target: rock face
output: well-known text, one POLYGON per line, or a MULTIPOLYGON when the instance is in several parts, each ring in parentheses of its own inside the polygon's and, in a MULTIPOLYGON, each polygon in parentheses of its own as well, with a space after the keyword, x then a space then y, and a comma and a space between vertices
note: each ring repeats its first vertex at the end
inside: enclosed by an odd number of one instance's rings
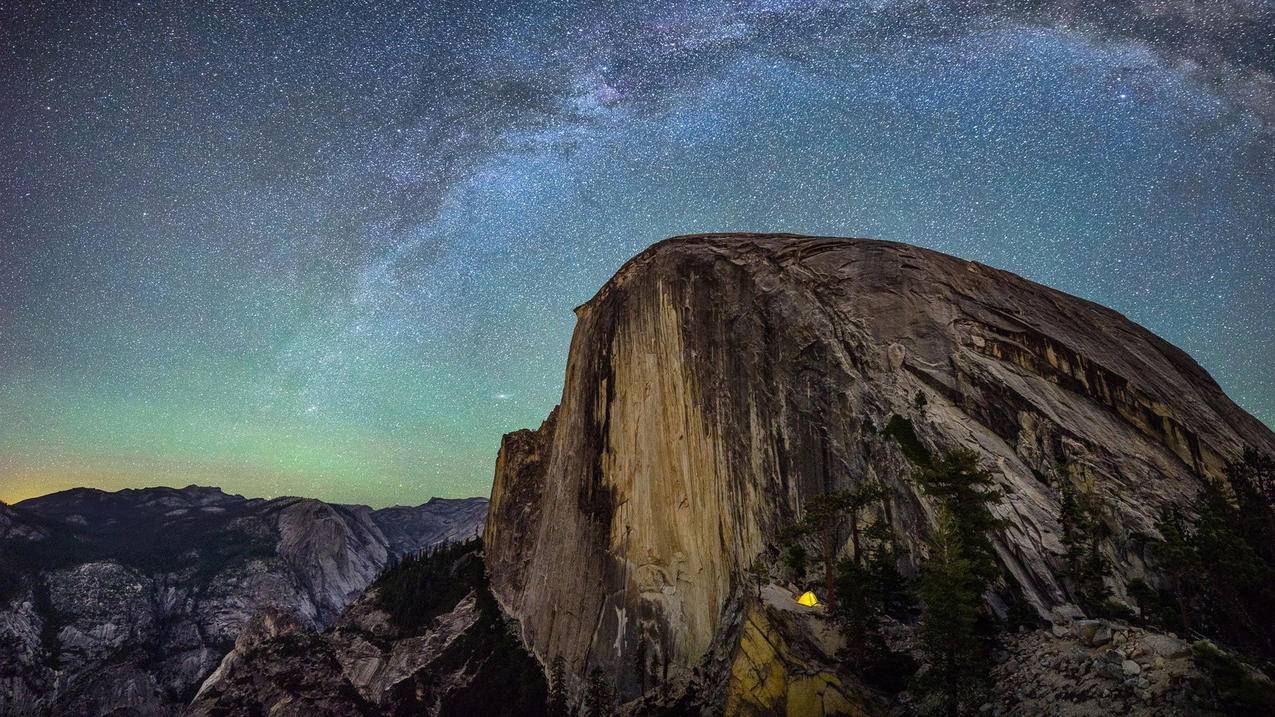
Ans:
POLYGON ((546 693, 539 666, 508 631, 504 618, 487 591, 476 543, 455 546, 427 576, 423 565, 398 566, 359 598, 329 629, 319 633, 272 613, 259 614, 215 672, 205 683, 185 714, 194 717, 246 714, 267 714, 283 716, 404 714, 441 715, 503 715, 533 717, 544 714, 546 693), (398 608, 429 604, 437 614, 409 625, 382 598, 386 590, 399 590, 398 608), (441 596, 434 581, 438 577, 447 583, 447 596, 441 596))
MULTIPOLYGON (((582 677, 600 666, 629 700, 659 685, 693 681, 697 667, 747 648, 749 619, 741 604, 745 570, 812 496, 875 478, 891 490, 889 519, 911 568, 917 563, 935 505, 908 479, 914 469, 896 439, 879 430, 893 417, 909 419, 923 448, 969 447, 997 474, 1006 497, 993 511, 1008 523, 995 539, 996 550, 1022 599, 1044 618, 1074 600, 1063 585, 1057 479, 1083 482, 1096 496, 1113 535, 1106 548, 1117 571, 1112 587, 1120 597, 1124 581, 1147 573, 1137 534, 1154 534, 1154 518, 1163 506, 1183 504, 1197 493, 1200 480, 1224 480, 1224 466, 1247 446, 1275 454, 1275 435, 1229 400, 1205 371, 1181 351, 1111 310, 989 267, 907 245, 865 240, 767 235, 713 235, 672 238, 631 259, 578 313, 561 404, 540 429, 506 435, 499 454, 485 541, 493 592, 507 612, 520 621, 524 640, 544 664, 564 656, 578 694, 582 677)), ((754 624, 755 638, 771 629, 754 624)))
POLYGON ((80 488, 0 508, 0 619, 0 714, 172 714, 185 703, 234 644, 244 626, 262 608, 275 610, 312 629, 330 624, 394 558, 442 542, 475 534, 485 515, 486 500, 435 500, 417 508, 390 508, 382 511, 297 498, 250 500, 215 489, 193 486, 183 489, 158 488, 110 493, 80 488))
POLYGON ((414 507, 398 506, 372 511, 372 520, 383 533, 387 542, 387 549, 392 555, 399 556, 420 550, 422 546, 430 546, 445 543, 462 542, 478 536, 484 523, 488 504, 487 500, 482 498, 458 499, 433 498, 424 505, 414 507))

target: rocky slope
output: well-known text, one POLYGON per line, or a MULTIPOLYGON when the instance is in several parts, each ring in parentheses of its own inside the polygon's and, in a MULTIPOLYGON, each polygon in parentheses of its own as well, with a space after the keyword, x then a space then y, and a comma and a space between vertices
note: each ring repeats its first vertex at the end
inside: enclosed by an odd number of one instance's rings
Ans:
POLYGON ((185 714, 194 717, 234 714, 311 715, 410 714, 439 715, 504 715, 530 717, 544 714, 546 693, 539 667, 508 630, 504 617, 488 593, 476 542, 453 546, 421 561, 400 565, 380 579, 326 631, 316 632, 295 620, 272 612, 259 614, 203 687, 185 714))
POLYGON ((441 542, 474 535, 485 516, 486 500, 434 500, 420 507, 379 510, 297 498, 251 499, 193 485, 184 489, 157 488, 116 492, 76 489, 0 508, 0 570, 6 577, 0 597, 0 714, 172 714, 183 705, 234 644, 243 626, 262 608, 272 608, 311 628, 327 625, 395 558, 441 542))
POLYGON ((904 449, 973 448, 1006 494, 993 511, 1006 522, 994 544, 1010 583, 988 600, 1000 611, 1011 596, 1042 618, 1062 624, 1079 613, 1063 579, 1059 481, 1080 485, 1094 496, 1110 534, 1102 548, 1115 570, 1108 585, 1119 600, 1133 577, 1154 582, 1143 547, 1161 507, 1186 504, 1204 480, 1223 481, 1225 465, 1247 446, 1275 455, 1275 434, 1230 401, 1206 372, 1184 353, 1114 311, 985 266, 919 248, 869 240, 762 235, 677 237, 654 246, 627 263, 578 313, 561 404, 539 429, 506 435, 501 447, 485 534, 492 590, 542 664, 563 656, 575 694, 592 668, 602 668, 626 700, 697 686, 711 704, 751 714, 797 698, 805 711, 874 712, 871 696, 819 665, 836 651, 806 627, 784 638, 786 616, 746 598, 745 567, 777 545, 779 532, 812 496, 872 479, 889 488, 887 520, 902 543, 904 570, 915 570, 936 505, 909 480, 914 468, 904 449), (895 418, 912 436, 881 430, 895 418))

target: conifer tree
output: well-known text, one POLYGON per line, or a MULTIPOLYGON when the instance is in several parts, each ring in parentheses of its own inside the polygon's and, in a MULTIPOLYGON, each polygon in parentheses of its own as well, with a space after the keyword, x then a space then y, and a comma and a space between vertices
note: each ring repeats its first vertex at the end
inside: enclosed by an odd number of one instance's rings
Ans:
POLYGON ((1004 522, 993 515, 989 506, 1001 499, 1002 493, 996 489, 994 475, 978 466, 978 456, 973 450, 953 449, 918 472, 918 480, 926 493, 940 500, 950 513, 960 548, 974 575, 981 583, 986 584, 995 578, 999 571, 996 555, 991 540, 994 531, 1004 526, 1004 522))
POLYGON ((991 473, 978 467, 977 454, 967 448, 948 451, 922 468, 917 479, 927 494, 940 500, 936 524, 930 539, 929 556, 922 566, 919 591, 922 604, 921 645, 926 667, 918 676, 917 686, 928 712, 956 715, 968 710, 984 687, 990 667, 985 636, 989 621, 982 604, 982 595, 999 573, 999 566, 990 536, 1005 523, 993 515, 989 506, 1002 498, 991 473))
MULTIPOLYGON (((882 628, 886 614, 901 620, 910 616, 912 602, 908 584, 898 570, 893 530, 888 520, 889 511, 883 501, 881 514, 864 529, 858 557, 842 559, 838 565, 837 591, 838 601, 831 613, 841 628, 845 641, 842 657, 853 671, 873 686, 892 692, 903 689, 907 679, 915 670, 915 665, 909 655, 892 652, 885 639, 882 628)), ((884 492, 879 492, 876 497, 884 499, 884 492)))
POLYGON ((883 614, 901 620, 910 619, 915 607, 915 601, 909 582, 898 570, 898 551, 892 526, 885 518, 873 523, 865 535, 873 546, 868 559, 867 570, 876 587, 881 602, 880 609, 883 614))
MULTIPOLYGON (((1140 592, 1145 611, 1155 615, 1155 603, 1164 602, 1166 595, 1177 606, 1177 627, 1210 635, 1228 645, 1269 659, 1275 655, 1275 622, 1269 618, 1275 611, 1275 567, 1263 557, 1263 545, 1255 544, 1251 536, 1255 530, 1259 537, 1264 531, 1265 517, 1258 515, 1256 520, 1243 506, 1255 497, 1249 485, 1229 483, 1236 494, 1237 506, 1227 494, 1225 485, 1205 480, 1199 495, 1191 507, 1197 518, 1190 522, 1177 507, 1163 511, 1155 526, 1161 537, 1151 544, 1151 554, 1165 581, 1161 592, 1142 586, 1140 592), (1239 494, 1250 490, 1242 499, 1239 494)), ((1231 467, 1231 477, 1244 468, 1231 467)))
POLYGON ((1170 592, 1178 611, 1178 628, 1185 631, 1193 628, 1189 607, 1193 600, 1199 575, 1199 558, 1190 534, 1186 519, 1178 507, 1163 509, 1157 519, 1156 528, 1161 537, 1151 547, 1154 556, 1168 579, 1170 592))
POLYGON ((783 555, 784 563, 792 573, 795 581, 800 584, 804 581, 807 570, 808 553, 801 543, 793 541, 785 550, 783 555))
POLYGON ((547 717, 568 717, 569 713, 565 685, 566 676, 565 659, 561 654, 553 658, 550 674, 550 686, 547 703, 547 717))
POLYGON ((806 535, 816 535, 820 542, 822 560, 824 567, 825 591, 823 598, 831 610, 835 608, 835 562, 839 533, 838 528, 851 504, 852 494, 847 491, 836 491, 818 495, 808 501, 802 517, 784 533, 785 538, 795 541, 806 535))
POLYGON ((838 600, 833 614, 840 625, 845 638, 845 657, 852 666, 862 668, 868 662, 872 643, 879 635, 882 599, 877 585, 870 572, 865 566, 850 559, 843 559, 838 563, 837 576, 837 590, 838 600))
POLYGON ((1101 551, 1102 542, 1107 536, 1106 524, 1101 520, 1100 508, 1091 484, 1076 485, 1067 475, 1065 469, 1059 479, 1060 505, 1060 521, 1062 529, 1062 542, 1066 551, 1067 573, 1073 585, 1077 602, 1086 610, 1092 612, 1100 609, 1110 593, 1104 582, 1111 569, 1101 551))
POLYGON ((604 671, 600 667, 595 667, 590 671, 585 693, 582 717, 608 717, 614 713, 615 707, 615 697, 614 690, 604 671))
POLYGON ((1229 463, 1227 467, 1227 480, 1235 495, 1241 521, 1241 530, 1246 539, 1268 565, 1275 565, 1275 459, 1268 455, 1263 454, 1247 446, 1240 460, 1229 463))
POLYGON ((794 542, 804 535, 817 535, 820 541, 825 582, 823 598, 829 607, 829 612, 835 612, 837 599, 837 575, 836 554, 840 539, 838 528, 843 520, 849 518, 850 534, 854 562, 858 568, 863 568, 865 553, 863 546, 861 523, 865 509, 875 503, 886 501, 890 493, 879 483, 872 481, 860 483, 853 489, 826 493, 816 496, 807 503, 806 509, 800 520, 784 532, 784 538, 794 542))
POLYGON ((1262 560, 1258 551, 1243 535, 1244 518, 1218 485, 1207 481, 1196 504, 1199 515, 1191 538, 1203 579, 1197 589, 1201 599, 1197 613, 1205 623, 1206 628, 1226 641, 1255 651, 1270 652, 1272 632, 1270 622, 1272 570, 1262 560))
MULTIPOLYGON (((906 584, 897 569, 892 528, 884 519, 877 519, 863 531, 863 540, 856 540, 856 553, 853 559, 843 559, 838 565, 837 593, 839 602, 832 612, 841 625, 845 634, 847 656, 851 663, 861 665, 880 657, 884 646, 881 642, 880 628, 883 617, 888 613, 902 618, 909 603, 906 584)), ((873 488, 863 491, 862 496, 883 499, 885 494, 873 488)))
POLYGON ((977 631, 981 608, 982 581, 962 542, 959 522, 951 510, 943 506, 929 541, 929 555, 922 567, 919 589, 922 605, 920 639, 926 667, 917 679, 924 710, 932 714, 955 715, 968 711, 975 701, 985 680, 988 667, 987 650, 977 631))

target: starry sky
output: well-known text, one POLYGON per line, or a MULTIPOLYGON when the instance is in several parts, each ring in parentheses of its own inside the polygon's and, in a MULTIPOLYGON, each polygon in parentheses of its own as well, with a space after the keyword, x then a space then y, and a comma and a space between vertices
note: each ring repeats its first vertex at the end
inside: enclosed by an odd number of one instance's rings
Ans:
POLYGON ((302 495, 378 506, 487 493, 501 433, 538 424, 559 398, 575 305, 584 301, 630 256, 667 235, 707 231, 777 231, 864 236, 915 243, 1006 269, 1117 309, 1191 353, 1238 403, 1271 426, 1275 411, 1275 0, 988 1, 502 2, 140 2, 0 0, 0 501, 83 485, 108 488, 205 483, 253 496, 302 495))

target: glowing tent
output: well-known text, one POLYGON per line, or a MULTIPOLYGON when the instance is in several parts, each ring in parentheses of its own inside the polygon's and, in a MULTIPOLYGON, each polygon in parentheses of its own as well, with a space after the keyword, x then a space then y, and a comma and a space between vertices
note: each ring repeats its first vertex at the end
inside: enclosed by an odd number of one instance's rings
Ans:
POLYGON ((811 606, 809 607, 817 606, 819 603, 815 594, 811 591, 807 591, 796 598, 796 602, 805 606, 811 606))

